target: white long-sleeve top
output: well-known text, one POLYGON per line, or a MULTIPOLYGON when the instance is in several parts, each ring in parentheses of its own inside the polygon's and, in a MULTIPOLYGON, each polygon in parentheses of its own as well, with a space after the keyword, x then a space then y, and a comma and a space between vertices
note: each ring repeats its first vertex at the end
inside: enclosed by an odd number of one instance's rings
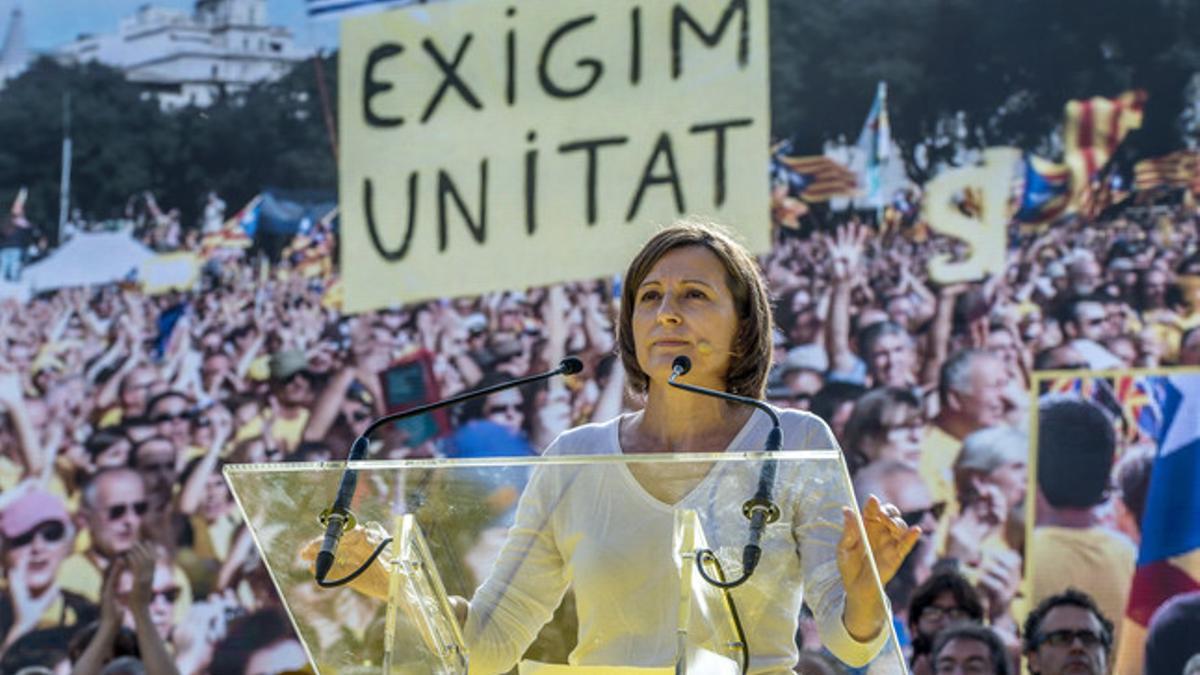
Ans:
MULTIPOLYGON (((749 526, 740 505, 756 491, 760 462, 718 462, 678 504, 664 504, 646 491, 622 462, 597 465, 543 465, 536 469, 520 501, 515 521, 492 572, 471 600, 465 635, 472 674, 491 675, 511 669, 551 617, 569 585, 574 588, 579 624, 578 644, 568 659, 572 665, 661 667, 675 663, 679 579, 672 552, 674 511, 691 508, 699 514, 708 543, 725 565, 727 578, 737 577, 749 526)), ((806 599, 816 618, 823 643, 836 656, 853 667, 869 663, 889 637, 886 629, 867 644, 850 637, 842 622, 845 594, 835 558, 842 530, 841 505, 851 501, 836 461, 780 463, 773 500, 782 507, 782 518, 765 529, 762 559, 751 580, 732 591, 752 653, 750 673, 790 672, 799 655, 794 641, 802 600, 806 599)), ((619 418, 605 423, 588 425, 565 432, 546 450, 548 455, 620 455, 619 418)), ((780 410, 785 449, 837 449, 837 445, 825 423, 810 413, 780 410)), ((766 414, 756 411, 726 449, 737 452, 762 450, 771 424, 766 414)), ((663 463, 654 466, 665 478, 680 467, 663 463)))

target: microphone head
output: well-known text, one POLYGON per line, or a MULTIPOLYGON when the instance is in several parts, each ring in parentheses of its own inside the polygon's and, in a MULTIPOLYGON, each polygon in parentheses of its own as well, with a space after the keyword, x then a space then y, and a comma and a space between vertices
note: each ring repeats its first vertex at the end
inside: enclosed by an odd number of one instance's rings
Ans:
POLYGON ((673 370, 677 372, 681 375, 687 374, 690 370, 692 366, 690 358, 681 354, 673 360, 672 366, 673 370))
POLYGON ((584 366, 582 360, 573 356, 569 356, 561 360, 560 362, 558 370, 565 375, 573 375, 582 371, 584 366))

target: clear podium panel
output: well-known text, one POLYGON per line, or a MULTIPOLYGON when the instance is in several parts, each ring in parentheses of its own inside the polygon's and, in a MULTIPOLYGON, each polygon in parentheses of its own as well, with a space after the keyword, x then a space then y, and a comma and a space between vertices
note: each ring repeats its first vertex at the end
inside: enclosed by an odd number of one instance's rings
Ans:
POLYGON ((345 463, 228 465, 224 473, 317 673, 383 673, 386 659, 392 673, 446 673, 460 639, 472 674, 516 672, 518 663, 640 669, 704 672, 714 664, 755 673, 789 673, 802 657, 795 642, 803 606, 818 630, 820 647, 808 639, 804 662, 824 662, 836 672, 853 668, 872 673, 906 673, 875 565, 869 555, 837 555, 852 535, 864 536, 860 518, 848 534, 842 508, 857 510, 841 455, 835 450, 754 453, 568 456, 458 460, 367 461, 353 464, 359 479, 352 508, 357 524, 343 535, 329 579, 338 579, 357 569, 386 536, 398 536, 363 574, 348 585, 323 589, 314 582, 312 564, 324 530, 317 517, 332 504, 345 463), (749 580, 724 592, 709 582, 740 579, 751 525, 743 510, 770 469, 770 496, 779 517, 761 529, 761 558, 749 580), (470 608, 458 634, 448 625, 449 595, 469 600, 470 608))

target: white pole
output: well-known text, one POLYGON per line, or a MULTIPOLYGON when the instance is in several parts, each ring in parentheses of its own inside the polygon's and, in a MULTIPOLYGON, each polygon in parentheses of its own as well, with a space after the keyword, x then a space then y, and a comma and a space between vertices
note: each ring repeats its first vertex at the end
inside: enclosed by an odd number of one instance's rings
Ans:
POLYGON ((62 166, 60 184, 60 209, 57 233, 55 239, 56 243, 61 245, 61 239, 69 213, 69 199, 72 153, 72 142, 70 134, 70 92, 64 94, 63 108, 64 122, 64 131, 62 147, 62 166))

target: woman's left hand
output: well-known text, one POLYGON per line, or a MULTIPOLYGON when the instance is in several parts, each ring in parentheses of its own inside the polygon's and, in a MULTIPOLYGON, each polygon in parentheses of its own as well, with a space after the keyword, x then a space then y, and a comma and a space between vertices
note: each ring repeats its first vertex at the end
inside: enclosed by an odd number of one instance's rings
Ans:
POLYGON ((920 527, 909 527, 900 516, 900 510, 892 504, 883 505, 873 494, 865 504, 862 513, 867 542, 863 540, 852 509, 843 506, 843 533, 838 545, 837 560, 846 594, 843 622, 851 636, 860 641, 872 639, 886 624, 887 611, 881 588, 877 586, 866 555, 866 545, 868 541, 879 573, 880 584, 885 584, 892 578, 921 535, 920 527))
MULTIPOLYGON (((921 529, 915 526, 909 527, 901 517, 899 509, 891 504, 883 504, 872 494, 862 509, 862 518, 867 537, 882 584, 887 584, 895 574, 920 537, 921 529)), ((863 548, 864 544, 852 510, 843 506, 844 529, 838 548, 838 566, 848 593, 854 589, 875 586, 863 548)))

